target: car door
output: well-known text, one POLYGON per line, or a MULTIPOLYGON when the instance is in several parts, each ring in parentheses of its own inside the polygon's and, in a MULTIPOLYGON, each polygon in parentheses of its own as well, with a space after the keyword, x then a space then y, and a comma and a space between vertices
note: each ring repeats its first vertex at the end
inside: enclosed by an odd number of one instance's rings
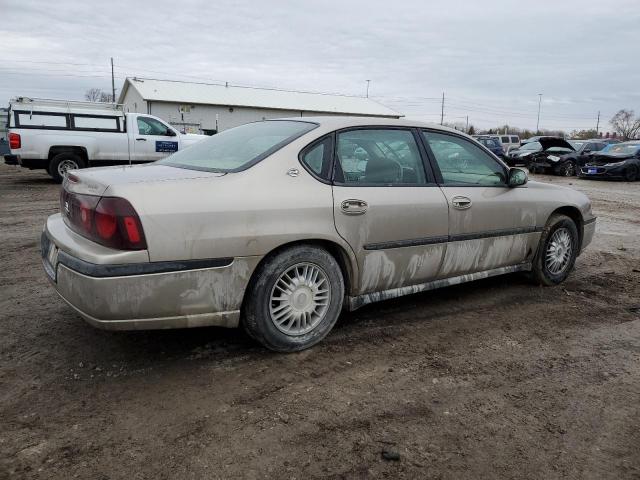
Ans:
POLYGON ((536 205, 526 186, 511 188, 507 185, 508 168, 480 146, 460 135, 433 130, 421 130, 422 137, 432 162, 436 178, 447 200, 449 208, 449 241, 439 276, 444 278, 520 264, 529 261, 535 251, 540 232, 536 224, 536 205))
POLYGON ((407 128, 378 127, 364 128, 360 127, 336 132, 333 180, 334 212, 335 225, 339 234, 353 249, 358 262, 359 282, 355 289, 359 294, 391 289, 425 282, 437 276, 446 246, 448 227, 447 201, 435 182, 429 168, 425 168, 418 132, 407 128))
POLYGON ((137 116, 134 128, 134 139, 133 146, 134 150, 133 161, 155 161, 165 157, 179 149, 179 138, 176 133, 172 128, 155 118, 142 116, 137 116))

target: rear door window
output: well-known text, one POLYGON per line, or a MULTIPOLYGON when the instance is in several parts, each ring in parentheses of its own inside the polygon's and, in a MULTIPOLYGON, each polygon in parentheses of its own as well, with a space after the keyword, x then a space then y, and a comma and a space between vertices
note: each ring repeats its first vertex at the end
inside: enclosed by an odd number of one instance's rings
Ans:
POLYGON ((519 142, 519 138, 517 137, 512 136, 511 139, 511 143, 513 143, 518 144, 519 142))
POLYGON ((510 140, 508 136, 503 136, 504 137, 501 137, 500 141, 502 142, 500 143, 506 144, 510 143, 510 140))
POLYGON ((411 131, 399 129, 361 129, 342 132, 337 135, 337 165, 334 178, 336 183, 349 184, 390 185, 426 185, 426 178, 424 168, 417 143, 411 131))

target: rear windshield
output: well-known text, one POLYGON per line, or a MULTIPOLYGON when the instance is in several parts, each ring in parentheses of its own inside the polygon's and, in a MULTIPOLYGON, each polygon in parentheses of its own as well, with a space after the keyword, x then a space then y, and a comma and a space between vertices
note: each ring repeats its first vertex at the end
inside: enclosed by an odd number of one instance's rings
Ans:
POLYGON ((272 120, 247 124, 227 130, 199 142, 188 148, 179 151, 156 163, 182 168, 218 172, 233 172, 245 170, 302 135, 317 127, 317 124, 308 122, 283 120, 272 120))

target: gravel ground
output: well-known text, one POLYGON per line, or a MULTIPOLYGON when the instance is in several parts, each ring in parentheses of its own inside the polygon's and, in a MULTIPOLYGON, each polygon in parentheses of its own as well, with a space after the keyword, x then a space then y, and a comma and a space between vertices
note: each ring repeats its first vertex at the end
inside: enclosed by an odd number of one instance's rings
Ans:
POLYGON ((46 216, 57 211, 58 187, 43 173, 0 166, 0 478, 153 478, 460 478, 603 479, 640 478, 640 185, 537 176, 545 181, 571 185, 591 196, 598 219, 597 236, 566 283, 556 288, 532 287, 519 275, 504 276, 376 304, 342 316, 334 331, 319 346, 299 354, 279 355, 263 350, 239 331, 211 328, 195 330, 109 333, 88 326, 58 298, 46 280, 39 259, 39 234, 46 216))

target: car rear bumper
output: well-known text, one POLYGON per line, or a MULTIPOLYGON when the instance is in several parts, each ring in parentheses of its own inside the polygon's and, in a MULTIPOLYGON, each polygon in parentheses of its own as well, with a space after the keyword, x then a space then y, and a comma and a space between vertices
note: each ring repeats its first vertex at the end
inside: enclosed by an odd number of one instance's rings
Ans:
POLYGON ((19 158, 17 155, 7 154, 5 155, 4 156, 4 163, 7 165, 19 165, 19 158))
POLYGON ((209 326, 236 327, 239 323, 242 300, 251 275, 260 259, 259 257, 240 257, 232 259, 215 259, 174 262, 153 262, 101 264, 91 263, 65 251, 63 243, 54 236, 47 225, 42 235, 42 252, 43 264, 48 277, 58 294, 89 323, 102 329, 119 330, 182 328, 209 326))
POLYGON ((581 247, 581 253, 592 241, 595 233, 596 227, 596 217, 593 218, 584 222, 583 227, 583 231, 581 247))

